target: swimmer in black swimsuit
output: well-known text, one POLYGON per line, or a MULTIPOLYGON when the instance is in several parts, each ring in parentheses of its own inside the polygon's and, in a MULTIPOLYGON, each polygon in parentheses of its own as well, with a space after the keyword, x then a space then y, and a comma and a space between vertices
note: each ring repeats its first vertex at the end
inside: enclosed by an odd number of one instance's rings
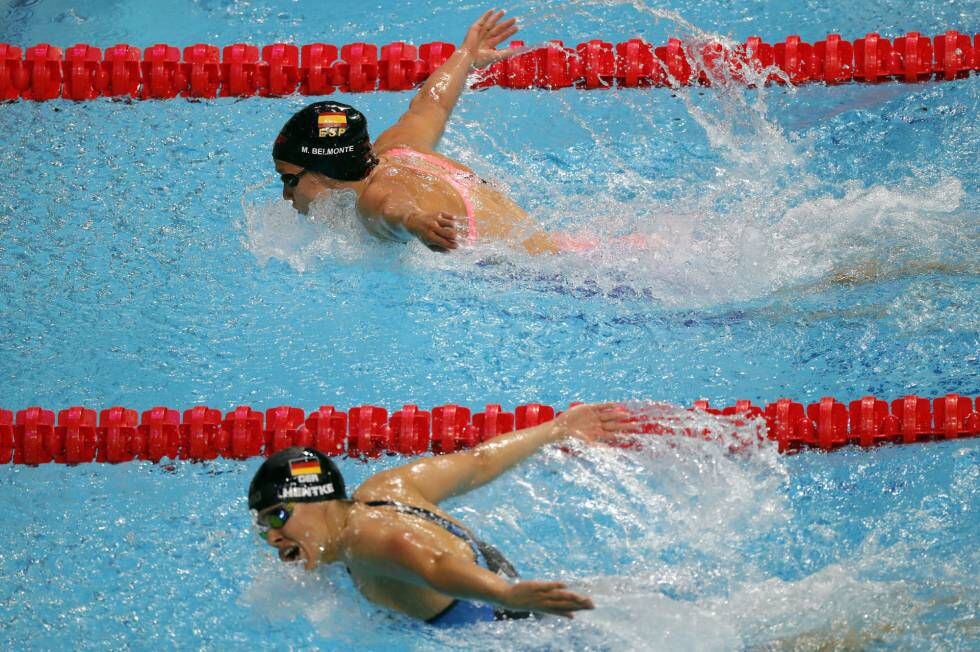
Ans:
POLYGON ((545 445, 570 437, 592 442, 637 429, 626 409, 614 404, 580 405, 541 425, 494 438, 473 449, 452 454, 425 458, 369 477, 348 500, 343 478, 331 459, 312 449, 293 448, 274 454, 259 468, 249 488, 249 505, 261 537, 278 551, 281 561, 303 563, 308 571, 323 563, 345 563, 358 589, 372 602, 439 626, 525 617, 534 612, 571 617, 574 611, 593 608, 591 600, 567 590, 563 583, 519 579, 512 565, 493 547, 479 540, 463 525, 440 510, 437 503, 485 485, 545 445))
MULTIPOLYGON (((463 540, 472 548, 475 562, 494 573, 513 580, 519 579, 519 575, 511 563, 494 547, 476 538, 468 529, 426 509, 392 501, 371 501, 365 504, 371 507, 391 506, 401 513, 413 515, 430 521, 463 540)), ((532 616, 530 611, 513 611, 475 603, 455 598, 447 608, 425 621, 435 626, 450 626, 482 621, 522 619, 532 616)))

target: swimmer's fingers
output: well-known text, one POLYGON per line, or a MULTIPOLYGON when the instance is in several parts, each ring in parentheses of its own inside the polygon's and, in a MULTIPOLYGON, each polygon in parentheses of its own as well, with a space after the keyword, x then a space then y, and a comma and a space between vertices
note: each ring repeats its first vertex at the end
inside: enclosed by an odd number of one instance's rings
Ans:
POLYGON ((588 406, 597 413, 602 420, 620 420, 626 418, 630 418, 634 415, 625 404, 618 402, 592 403, 588 406))
POLYGON ((567 612, 568 611, 594 609, 594 604, 588 597, 579 595, 571 591, 560 589, 553 589, 540 592, 538 597, 542 605, 549 609, 567 612))
POLYGON ((451 238, 436 232, 433 232, 424 240, 431 250, 441 251, 452 250, 458 248, 458 244, 454 238, 451 238))
POLYGON ((593 442, 610 438, 617 434, 634 433, 639 432, 640 426, 636 422, 635 416, 622 404, 614 403, 600 403, 602 404, 581 405, 571 408, 560 415, 556 422, 563 436, 571 436, 587 442, 593 442))
POLYGON ((436 223, 441 227, 450 227, 455 229, 458 223, 458 218, 450 213, 440 212, 435 217, 436 223))
POLYGON ((636 422, 636 415, 621 403, 606 403, 595 406, 600 421, 606 429, 614 429, 621 426, 629 427, 636 422))
POLYGON ((560 582, 520 581, 510 587, 508 598, 506 606, 510 608, 527 610, 552 614, 571 618, 574 611, 593 609, 594 605, 588 597, 579 595, 571 591, 566 590, 566 585, 560 582))
POLYGON ((589 610, 594 609, 594 605, 589 601, 573 594, 568 594, 574 597, 557 596, 543 601, 537 611, 569 618, 573 618, 573 612, 583 610, 589 610))
POLYGON ((485 37, 495 30, 500 20, 506 12, 502 10, 498 10, 494 11, 492 10, 485 15, 485 20, 481 18, 480 26, 481 28, 481 36, 485 37))
POLYGON ((481 68, 511 56, 516 52, 512 49, 496 50, 498 45, 518 32, 519 28, 515 17, 502 21, 505 11, 491 11, 484 14, 470 29, 462 46, 472 54, 474 67, 481 68))
POLYGON ((477 46, 482 39, 486 29, 494 14, 494 10, 488 10, 474 23, 470 27, 464 40, 463 46, 467 48, 472 48, 477 46))
POLYGON ((603 433, 602 438, 622 434, 634 434, 641 433, 643 429, 642 420, 634 413, 621 404, 605 404, 603 408, 599 410, 598 415, 603 433))
POLYGON ((433 235, 433 242, 444 248, 449 250, 458 248, 459 244, 454 238, 445 235, 439 234, 433 235))
POLYGON ((519 28, 516 24, 516 18, 511 18, 497 25, 488 32, 486 39, 486 45, 490 47, 495 47, 518 32, 519 28))
POLYGON ((456 218, 450 214, 442 212, 431 213, 419 212, 411 215, 405 222, 406 227, 417 237, 431 249, 437 251, 444 251, 458 248, 458 234, 456 218))
POLYGON ((491 19, 495 11, 491 9, 486 11, 476 22, 473 27, 479 29, 483 29, 491 19))
POLYGON ((618 412, 628 411, 624 404, 619 402, 605 402, 601 403, 589 404, 595 410, 606 414, 618 412))
POLYGON ((457 217, 447 213, 439 213, 436 217, 434 232, 441 237, 454 243, 454 247, 458 245, 460 220, 457 217))

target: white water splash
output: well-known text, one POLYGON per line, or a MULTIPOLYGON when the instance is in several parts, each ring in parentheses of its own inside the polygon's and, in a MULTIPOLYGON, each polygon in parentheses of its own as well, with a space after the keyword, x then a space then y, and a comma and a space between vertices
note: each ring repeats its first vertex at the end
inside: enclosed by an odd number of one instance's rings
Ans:
MULTIPOLYGON (((651 21, 668 23, 671 33, 684 39, 695 71, 711 78, 711 88, 679 87, 672 89, 721 162, 711 160, 715 176, 690 189, 678 179, 655 178, 631 165, 631 158, 598 126, 578 114, 582 96, 554 94, 562 108, 556 119, 585 133, 595 153, 588 194, 569 194, 547 178, 549 170, 529 171, 525 149, 501 144, 494 125, 468 119, 466 103, 479 100, 466 97, 445 135, 444 150, 513 191, 517 199, 538 206, 534 216, 545 228, 599 241, 592 251, 534 258, 496 243, 479 243, 476 248, 446 256, 432 254, 415 241, 406 248, 379 245, 359 225, 350 203, 332 197, 312 224, 290 215, 284 203, 246 212, 247 244, 261 262, 278 257, 303 272, 328 259, 362 263, 380 257, 426 271, 447 270, 493 276, 495 268, 473 269, 473 262, 494 259, 514 266, 505 273, 517 285, 536 286, 541 275, 561 276, 570 288, 586 286, 609 292, 625 287, 672 307, 698 307, 733 301, 747 301, 780 293, 805 294, 835 281, 862 282, 933 269, 975 274, 977 234, 974 217, 963 212, 966 196, 961 180, 952 177, 923 181, 912 175, 888 186, 857 181, 826 183, 809 166, 809 143, 792 141, 769 115, 767 76, 783 74, 776 69, 740 71, 756 88, 732 79, 728 68, 707 66, 699 54, 700 46, 717 41, 730 49, 737 45, 725 36, 704 31, 674 12, 635 2, 614 2, 631 7, 651 21), (508 172, 504 167, 526 170, 522 177, 508 172), (672 199, 651 199, 666 194, 672 199)), ((663 93, 632 93, 614 89, 601 94, 596 102, 624 108, 642 133, 671 135, 658 106, 663 93)), ((584 0, 574 3, 574 11, 599 11, 611 3, 584 0)), ((528 22, 548 20, 546 10, 528 22)), ((795 92, 788 84, 778 92, 795 92)))
POLYGON ((370 235, 360 222, 356 209, 356 195, 350 191, 326 193, 311 204, 308 216, 299 213, 286 200, 243 199, 244 224, 244 245, 263 266, 272 258, 284 261, 297 271, 302 273, 315 268, 324 261, 357 262, 368 262, 390 254, 394 248, 404 248, 399 244, 382 242, 370 235))
MULTIPOLYGON (((259 562, 244 602, 272 619, 301 617, 332 642, 371 650, 400 646, 417 650, 616 649, 641 650, 783 650, 864 649, 871 646, 906 646, 911 641, 962 639, 976 626, 967 621, 935 622, 929 614, 950 605, 975 604, 974 579, 963 573, 977 558, 970 550, 936 565, 927 575, 912 567, 921 563, 919 532, 894 540, 909 512, 905 509, 891 512, 847 555, 812 572, 787 579, 774 572, 772 555, 754 560, 757 546, 779 551, 783 537, 796 529, 789 463, 762 434, 765 430, 759 421, 742 422, 662 404, 632 405, 672 434, 642 435, 632 439, 639 447, 624 448, 568 442, 548 449, 498 481, 444 506, 482 537, 500 547, 529 579, 558 579, 592 598, 597 608, 568 619, 484 623, 448 630, 430 628, 377 608, 361 597, 339 565, 309 575, 268 558, 259 562)), ((834 526, 813 522, 799 532, 820 538, 813 545, 822 550, 840 534, 834 526)), ((957 490, 967 496, 972 487, 968 482, 957 490)), ((945 532, 949 523, 937 522, 938 532, 945 532)))

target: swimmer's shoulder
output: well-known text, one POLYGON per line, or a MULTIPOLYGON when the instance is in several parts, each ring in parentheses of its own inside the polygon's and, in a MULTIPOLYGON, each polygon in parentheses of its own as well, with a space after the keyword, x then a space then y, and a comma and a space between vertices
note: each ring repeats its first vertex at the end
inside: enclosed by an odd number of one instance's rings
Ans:
POLYGON ((396 141, 381 145, 375 144, 374 151, 376 156, 392 165, 399 165, 399 159, 415 156, 415 158, 423 160, 435 158, 465 173, 474 174, 473 170, 462 163, 430 148, 416 146, 396 141))
POLYGON ((417 168, 406 161, 402 161, 397 157, 389 157, 382 153, 376 153, 381 162, 372 175, 368 184, 360 194, 357 207, 363 214, 372 215, 380 214, 382 205, 388 200, 394 197, 415 197, 418 191, 418 173, 417 168))
POLYGON ((412 490, 412 483, 405 477, 404 466, 376 473, 363 482, 352 495, 353 499, 361 504, 371 501, 394 501, 410 503, 415 503, 418 497, 416 492, 412 490))
POLYGON ((385 156, 390 152, 400 150, 405 150, 416 153, 425 155, 432 154, 438 154, 432 148, 421 146, 419 144, 410 142, 410 139, 395 137, 387 137, 387 134, 383 134, 372 146, 373 153, 380 158, 385 156))
POLYGON ((361 484, 351 497, 355 503, 343 535, 346 562, 352 570, 359 567, 361 571, 369 571, 372 564, 380 559, 398 559, 410 552, 405 546, 412 537, 405 538, 407 534, 419 535, 426 530, 416 523, 410 528, 406 527, 405 515, 394 509, 368 505, 372 501, 394 502, 434 509, 438 509, 408 489, 387 471, 371 477, 361 484), (359 562, 368 564, 360 567, 359 562))
POLYGON ((418 507, 444 515, 438 505, 428 500, 415 486, 411 479, 413 473, 418 472, 417 463, 410 464, 377 473, 363 482, 352 495, 353 500, 361 504, 373 501, 391 501, 418 507))
POLYGON ((427 157, 434 156, 442 158, 437 152, 404 144, 394 143, 384 147, 374 147, 374 155, 381 161, 382 166, 401 167, 411 167, 416 160, 422 160, 427 157))
POLYGON ((341 536, 341 554, 343 561, 353 575, 366 579, 377 574, 379 562, 396 561, 404 557, 407 552, 406 528, 396 518, 365 506, 357 506, 352 512, 341 536))
POLYGON ((403 196, 411 192, 405 180, 398 175, 387 174, 390 168, 387 163, 383 163, 371 178, 369 183, 358 196, 357 209, 364 215, 380 215, 385 202, 393 196, 403 196))

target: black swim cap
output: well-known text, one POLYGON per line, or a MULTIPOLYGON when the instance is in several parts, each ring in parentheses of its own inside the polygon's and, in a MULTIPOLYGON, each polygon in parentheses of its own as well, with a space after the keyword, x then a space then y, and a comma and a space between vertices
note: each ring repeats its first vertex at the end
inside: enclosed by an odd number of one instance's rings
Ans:
POLYGON ((338 468, 331 459, 322 453, 312 448, 291 447, 273 454, 259 468, 251 482, 248 493, 249 509, 260 511, 281 503, 292 502, 317 502, 336 499, 343 499, 347 497, 343 478, 338 468))
POLYGON ((273 158, 288 162, 320 173, 335 180, 352 181, 363 179, 378 162, 372 152, 366 119, 363 114, 352 107, 342 103, 326 101, 312 104, 293 115, 282 128, 273 146, 273 158))

